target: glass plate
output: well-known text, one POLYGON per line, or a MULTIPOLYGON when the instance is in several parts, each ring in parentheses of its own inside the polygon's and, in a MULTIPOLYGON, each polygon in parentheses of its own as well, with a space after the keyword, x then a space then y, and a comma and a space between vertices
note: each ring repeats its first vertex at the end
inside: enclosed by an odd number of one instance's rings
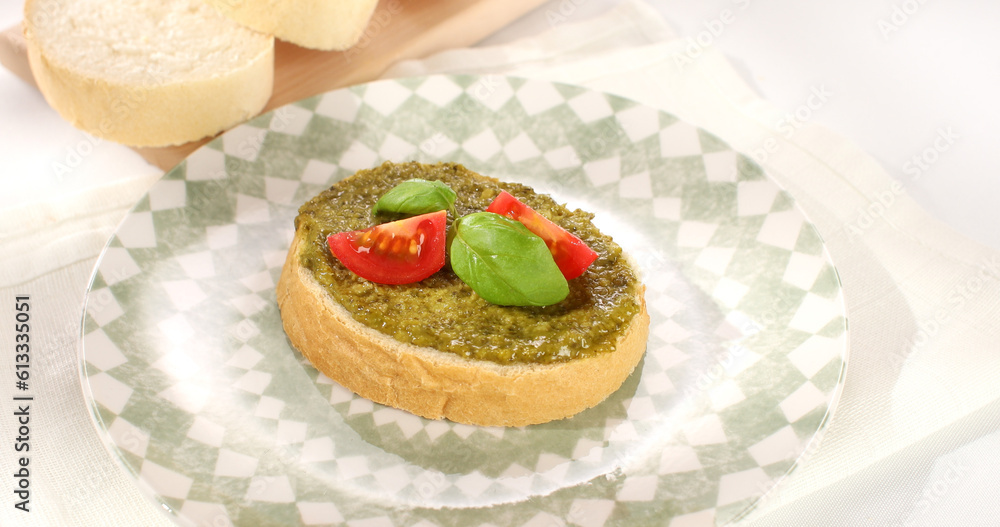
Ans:
POLYGON ((353 526, 582 525, 723 525, 741 516, 790 469, 822 429, 840 391, 846 359, 846 322, 840 282, 816 230, 785 193, 757 165, 710 134, 655 109, 622 98, 569 85, 499 76, 433 76, 377 82, 329 92, 262 115, 208 143, 163 177, 127 216, 101 257, 88 296, 83 328, 82 376, 96 425, 114 454, 145 491, 179 523, 210 526, 321 525, 346 522, 353 526), (568 420, 521 428, 484 428, 424 419, 356 397, 315 370, 286 342, 273 293, 292 234, 297 207, 336 180, 385 160, 458 161, 483 174, 529 184, 572 206, 595 212, 595 223, 618 240, 642 268, 652 322, 645 358, 623 387, 598 406, 568 420))

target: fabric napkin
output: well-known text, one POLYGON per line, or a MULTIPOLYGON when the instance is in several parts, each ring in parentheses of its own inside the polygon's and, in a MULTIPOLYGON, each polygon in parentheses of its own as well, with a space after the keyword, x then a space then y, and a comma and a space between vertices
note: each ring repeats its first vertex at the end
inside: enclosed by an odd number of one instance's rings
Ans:
MULTIPOLYGON (((0 513, 0 525, 23 526, 167 526, 173 524, 141 494, 134 481, 112 457, 97 433, 82 389, 78 351, 84 295, 99 254, 126 213, 159 176, 124 179, 55 200, 0 210, 0 296, 8 305, 4 316, 13 317, 14 297, 30 295, 31 374, 28 391, 14 395, 30 395, 30 493, 29 514, 13 508, 14 496, 6 497, 0 513)), ((0 436, 11 441, 18 436, 16 422, 11 418, 0 419, 0 436)), ((16 474, 16 458, 11 451, 0 457, 3 474, 16 474)), ((0 361, 0 377, 14 380, 14 360, 0 361)), ((3 324, 0 338, 9 343, 14 341, 13 324, 3 324)), ((5 385, 5 395, 15 388, 5 385)))
MULTIPOLYGON (((784 112, 760 99, 720 53, 708 47, 692 58, 686 40, 677 38, 655 10, 638 1, 626 1, 605 14, 585 20, 571 18, 534 37, 504 45, 447 51, 423 60, 400 63, 385 74, 392 77, 438 73, 500 73, 569 82, 627 97, 673 114, 716 135, 736 149, 753 155, 774 179, 791 193, 822 234, 843 281, 850 326, 850 351, 845 388, 822 442, 808 448, 797 469, 774 490, 746 521, 761 525, 923 524, 960 492, 950 490, 929 501, 924 486, 948 477, 947 466, 933 465, 965 444, 988 440, 1000 409, 1000 330, 991 322, 1000 319, 1000 253, 964 239, 924 213, 872 159, 847 140, 809 122, 789 133, 779 126, 784 112), (894 490, 899 496, 880 497, 876 487, 906 477, 894 490)), ((85 291, 98 255, 117 224, 157 178, 145 176, 125 179, 54 201, 0 211, 0 298, 31 294, 34 347, 32 373, 33 416, 32 501, 38 506, 29 515, 0 511, 0 525, 172 525, 169 519, 144 498, 134 481, 109 454, 94 427, 81 388, 78 356, 79 324, 85 291)), ((14 437, 13 420, 0 418, 0 435, 14 437)), ((0 361, 0 377, 13 378, 13 361, 0 361)), ((15 471, 11 456, 0 456, 0 471, 15 471)), ((1 338, 10 343, 14 337, 5 324, 1 338)), ((974 469, 964 468, 967 482, 974 469)))

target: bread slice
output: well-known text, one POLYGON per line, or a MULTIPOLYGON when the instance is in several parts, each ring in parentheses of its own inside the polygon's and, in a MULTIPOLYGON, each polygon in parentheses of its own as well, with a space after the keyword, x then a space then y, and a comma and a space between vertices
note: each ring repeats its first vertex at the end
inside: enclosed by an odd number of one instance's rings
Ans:
POLYGON ((183 143, 213 135, 258 114, 269 99, 273 86, 274 37, 239 25, 198 0, 26 0, 24 28, 30 65, 37 84, 51 106, 73 125, 99 137, 134 146, 164 146, 183 143))
POLYGON ((378 1, 376 0, 204 0, 227 16, 240 23, 264 33, 272 34, 280 39, 304 47, 322 50, 344 50, 357 43, 366 28, 378 1))
POLYGON ((641 284, 638 288, 639 311, 618 339, 615 351, 559 363, 503 365, 488 361, 467 359, 454 354, 404 343, 359 323, 317 283, 309 271, 300 265, 300 250, 304 243, 301 229, 295 235, 277 286, 277 298, 285 331, 291 343, 317 368, 329 377, 360 396, 431 419, 445 418, 456 422, 486 426, 523 426, 565 418, 598 404, 619 388, 640 361, 646 348, 649 322, 641 284))

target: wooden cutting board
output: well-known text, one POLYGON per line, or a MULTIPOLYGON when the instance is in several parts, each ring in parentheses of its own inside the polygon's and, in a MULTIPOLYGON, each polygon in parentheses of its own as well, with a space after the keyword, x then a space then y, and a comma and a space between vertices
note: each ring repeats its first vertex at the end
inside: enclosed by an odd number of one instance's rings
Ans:
MULTIPOLYGON (((375 79, 391 65, 399 60, 420 58, 442 50, 467 46, 478 42, 541 4, 546 0, 381 0, 362 38, 354 48, 342 52, 320 51, 303 48, 281 41, 276 41, 274 92, 264 111, 333 89, 375 79)), ((34 85, 21 27, 17 26, 0 33, 0 63, 27 82, 34 85)), ((149 162, 165 170, 171 168, 208 139, 177 146, 160 148, 134 148, 149 162)))

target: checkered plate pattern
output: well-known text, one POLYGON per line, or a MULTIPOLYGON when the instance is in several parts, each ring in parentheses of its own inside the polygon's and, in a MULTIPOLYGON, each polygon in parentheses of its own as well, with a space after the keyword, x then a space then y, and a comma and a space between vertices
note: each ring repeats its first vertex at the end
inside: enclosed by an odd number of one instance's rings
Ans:
POLYGON ((262 115, 208 143, 163 177, 127 216, 99 260, 87 301, 81 363, 85 389, 99 431, 140 487, 182 524, 210 527, 282 525, 417 526, 710 526, 727 524, 745 512, 807 453, 821 433, 841 388, 847 352, 847 324, 839 279, 817 231, 785 193, 756 164, 711 135, 668 114, 622 98, 569 85, 499 76, 433 76, 374 82, 316 96, 262 115), (273 293, 292 234, 297 206, 341 178, 385 160, 457 161, 483 174, 528 184, 570 205, 594 212, 596 222, 632 255, 643 272, 652 322, 646 357, 623 387, 602 404, 568 420, 520 428, 484 428, 424 419, 359 398, 315 370, 286 342, 273 293))

